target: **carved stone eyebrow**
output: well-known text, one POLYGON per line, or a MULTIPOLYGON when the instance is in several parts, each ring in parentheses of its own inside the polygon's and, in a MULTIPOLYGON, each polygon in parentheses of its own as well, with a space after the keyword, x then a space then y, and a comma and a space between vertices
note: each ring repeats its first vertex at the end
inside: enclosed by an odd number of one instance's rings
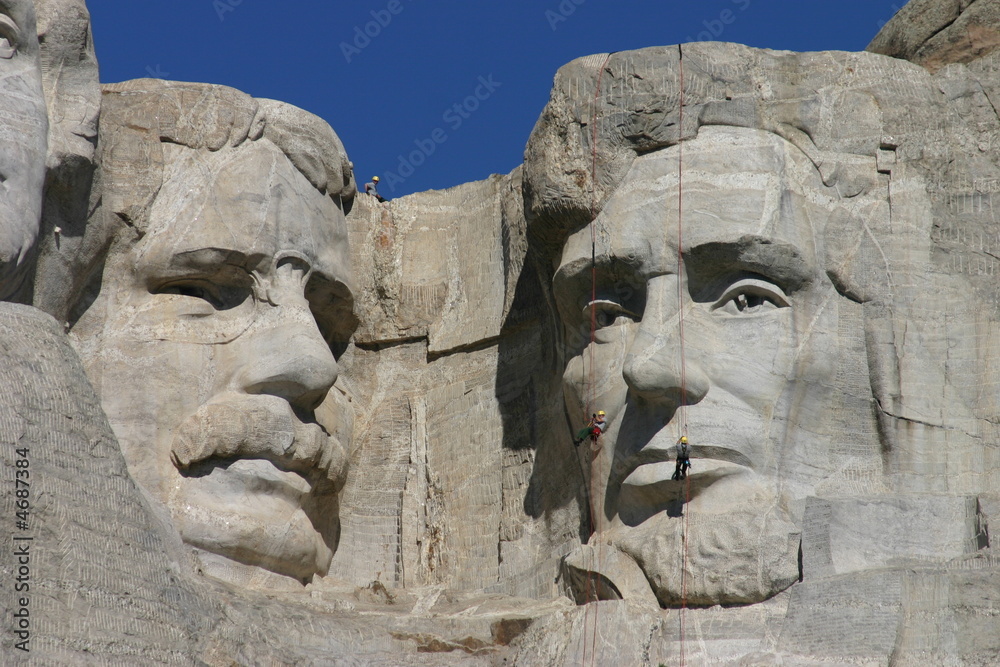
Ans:
POLYGON ((190 271, 209 271, 227 266, 239 268, 249 271, 257 267, 264 259, 264 255, 257 253, 249 255, 237 250, 217 248, 203 248, 176 253, 172 255, 167 264, 167 270, 190 271))
POLYGON ((794 245, 759 236, 747 235, 733 241, 709 242, 690 249, 684 254, 685 265, 693 287, 701 285, 708 286, 727 274, 744 273, 763 276, 779 285, 787 294, 800 289, 817 278, 817 269, 803 254, 801 250, 794 245))
POLYGON ((591 300, 593 277, 593 268, 597 273, 597 298, 612 300, 634 310, 639 307, 636 301, 637 295, 645 293, 645 277, 640 275, 639 262, 634 258, 624 258, 613 254, 603 253, 596 256, 594 263, 589 256, 576 258, 560 267, 553 278, 553 294, 563 316, 568 322, 579 318, 580 307, 591 300))

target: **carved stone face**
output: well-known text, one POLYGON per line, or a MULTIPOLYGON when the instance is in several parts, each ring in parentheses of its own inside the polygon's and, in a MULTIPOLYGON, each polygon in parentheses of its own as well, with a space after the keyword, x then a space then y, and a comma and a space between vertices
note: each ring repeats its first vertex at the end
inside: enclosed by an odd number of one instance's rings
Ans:
POLYGON ((678 147, 639 157, 595 221, 568 239, 553 285, 568 341, 582 340, 571 353, 564 377, 567 410, 574 423, 584 423, 589 411, 606 410, 609 426, 593 459, 591 487, 597 532, 637 560, 662 604, 678 604, 686 587, 689 604, 745 603, 763 600, 791 585, 798 577, 797 499, 805 497, 838 466, 829 454, 826 417, 838 390, 869 394, 862 372, 853 388, 833 381, 841 369, 864 363, 864 347, 838 329, 847 304, 826 275, 822 231, 831 217, 846 214, 835 189, 826 187, 812 163, 795 147, 773 134, 747 129, 704 127, 697 138, 684 144, 683 227, 678 229, 678 147), (673 479, 676 440, 685 433, 691 443, 690 487, 673 479), (592 297, 591 228, 596 227, 596 299, 592 297), (685 548, 688 555, 687 582, 680 580, 685 548), (592 310, 596 327, 593 344, 589 336, 592 310), (686 519, 688 534, 687 548, 680 537, 686 519))
POLYGON ((3 284, 12 271, 24 259, 23 255, 33 244, 38 232, 42 203, 42 190, 45 176, 47 117, 41 82, 41 72, 33 2, 29 0, 0 0, 0 258, 0 299, 9 289, 3 284))
POLYGON ((349 407, 333 386, 339 371, 332 349, 349 335, 350 303, 345 216, 331 199, 315 190, 272 143, 262 140, 209 153, 164 143, 164 182, 151 209, 147 234, 108 258, 99 298, 73 330, 132 473, 142 487, 166 505, 183 540, 203 553, 203 563, 219 556, 303 580, 326 572, 339 536, 337 493, 342 483, 351 423, 349 407), (322 405, 325 428, 316 422, 315 412, 322 405))

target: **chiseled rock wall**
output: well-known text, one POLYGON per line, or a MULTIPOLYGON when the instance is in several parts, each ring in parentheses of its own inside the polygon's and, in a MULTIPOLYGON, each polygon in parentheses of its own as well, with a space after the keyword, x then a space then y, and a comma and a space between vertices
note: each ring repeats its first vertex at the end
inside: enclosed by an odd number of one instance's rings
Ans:
MULTIPOLYGON (((118 445, 79 360, 59 326, 51 317, 29 306, 0 304, 0 455, 3 461, 4 488, 13 490, 16 470, 29 470, 27 529, 7 532, 0 560, 5 591, 1 601, 6 627, 0 645, 7 658, 18 656, 52 664, 68 664, 89 659, 187 664, 189 648, 211 632, 216 609, 183 578, 177 558, 182 553, 129 476, 118 445), (8 628, 22 596, 30 601, 29 654, 13 649, 16 638, 8 628), (15 537, 32 537, 27 574, 15 559, 15 537), (29 588, 18 595, 12 585, 18 572, 29 588)), ((16 495, 4 492, 2 504, 5 525, 13 526, 16 495)))
MULTIPOLYGON (((653 296, 669 269, 631 276, 628 269, 655 264, 675 222, 677 142, 684 138, 686 277, 696 285, 701 271, 722 281, 727 275, 726 255, 729 228, 804 248, 799 255, 825 264, 808 289, 793 285, 786 294, 797 332, 796 371, 785 373, 781 364, 755 377, 761 359, 772 360, 771 340, 711 347, 721 325, 689 306, 686 362, 703 374, 687 412, 696 470, 712 467, 712 451, 698 452, 699 440, 746 453, 752 473, 778 489, 768 514, 786 516, 801 536, 801 580, 777 582, 766 601, 744 606, 672 611, 630 614, 619 603, 601 602, 535 625, 520 643, 522 664, 576 664, 586 651, 603 665, 744 659, 751 664, 810 664, 815 661, 988 664, 997 660, 997 570, 989 524, 1000 473, 997 433, 997 234, 994 210, 1000 174, 996 151, 1000 122, 994 106, 998 67, 992 56, 930 72, 914 64, 871 54, 775 52, 713 42, 583 57, 563 67, 527 148, 524 177, 530 239, 544 267, 559 268, 564 282, 559 302, 567 336, 573 333, 572 258, 590 254, 590 211, 596 209, 597 258, 616 257, 614 284, 597 284, 606 305, 639 291, 646 302, 617 304, 586 367, 596 365, 598 403, 610 416, 602 451, 616 450, 591 473, 601 482, 595 503, 608 523, 570 563, 587 584, 618 578, 634 591, 635 577, 620 556, 634 557, 661 601, 680 602, 680 592, 725 601, 728 581, 746 561, 769 567, 773 554, 764 531, 747 530, 753 497, 740 491, 741 472, 717 487, 695 474, 693 501, 680 512, 670 501, 669 484, 650 484, 632 500, 612 495, 632 452, 661 449, 668 435, 643 436, 670 425, 670 368, 656 353, 677 347, 676 320, 655 309, 677 296, 653 296), (781 192, 783 207, 758 209, 751 153, 768 159, 776 152, 787 159, 767 190, 781 192), (762 414, 770 443, 739 450, 740 434, 753 433, 762 414), (606 638, 626 636, 637 624, 650 630, 636 637, 638 659, 606 638), (814 317, 809 292, 825 281, 833 285, 814 317), (753 378, 796 398, 770 403, 753 378), (658 402, 662 422, 644 422, 643 401, 658 402), (685 78, 683 126, 678 110, 681 49, 685 78), (714 255, 697 253, 704 238, 723 249, 714 255), (808 373, 825 361, 833 365, 813 384, 808 373), (812 349, 816 336, 828 336, 828 345, 812 349)), ((566 338, 566 390, 577 391, 579 347, 566 338)), ((770 262, 752 270, 754 256, 743 257, 743 269, 774 285, 785 280, 770 262)))
POLYGON ((533 479, 537 449, 561 418, 561 406, 551 386, 551 359, 547 360, 544 302, 530 276, 518 171, 446 190, 418 193, 383 204, 360 194, 349 217, 353 269, 358 278, 357 311, 361 323, 344 363, 343 384, 356 409, 355 450, 341 504, 342 536, 330 575, 360 584, 378 580, 406 587, 437 585, 466 590, 493 589, 543 598, 554 594, 555 565, 567 542, 579 539, 578 481, 564 474, 546 486, 533 479))
MULTIPOLYGON (((381 203, 359 194, 347 219, 358 327, 343 357, 337 388, 356 414, 347 479, 339 499, 340 535, 329 575, 298 591, 251 591, 203 578, 166 516, 136 485, 79 360, 61 330, 76 279, 89 270, 80 210, 90 184, 87 146, 77 146, 81 169, 49 182, 63 199, 61 235, 44 226, 36 301, 60 322, 26 306, 0 305, 0 441, 4 480, 15 479, 19 447, 28 447, 31 473, 31 569, 32 659, 47 663, 286 664, 440 665, 509 663, 523 665, 788 664, 995 664, 1000 658, 1000 570, 993 542, 1000 516, 998 272, 1000 241, 993 212, 1000 185, 999 65, 990 51, 997 3, 914 0, 877 40, 884 52, 911 59, 927 68, 873 54, 773 52, 723 44, 685 45, 687 86, 684 127, 677 113, 677 46, 620 53, 583 58, 562 68, 522 168, 503 176, 381 203), (708 160, 726 140, 757 147, 784 143, 744 139, 760 129, 804 150, 826 188, 838 183, 861 224, 820 240, 840 261, 825 274, 838 302, 838 325, 827 332, 851 357, 820 383, 833 400, 796 403, 776 424, 796 433, 808 453, 775 457, 794 490, 781 509, 801 540, 801 578, 757 604, 660 609, 633 554, 597 534, 565 569, 559 560, 589 539, 586 480, 597 471, 571 443, 561 381, 577 345, 558 321, 551 281, 564 241, 606 205, 628 213, 641 205, 616 192, 639 155, 646 166, 688 139, 703 170, 700 183, 726 186, 729 162, 708 160), (576 606, 560 594, 591 568, 627 598, 576 606), (597 76, 604 77, 598 110, 592 109, 597 76), (590 144, 596 115, 599 145, 590 144)), ((716 581, 737 558, 756 558, 754 531, 734 526, 742 541, 708 543, 690 573, 716 581)), ((2 580, 18 575, 16 555, 6 547, 0 556, 2 580)), ((672 587, 678 550, 662 551, 665 587, 672 587)), ((693 518, 685 532, 733 519, 721 512, 693 518)), ((651 544, 668 544, 679 535, 662 516, 668 540, 651 530, 651 544)), ((717 506, 746 510, 744 496, 733 494, 717 506)), ((1 609, 10 618, 18 599, 5 591, 1 609)), ((3 495, 3 514, 14 517, 16 495, 3 495)), ((6 659, 17 636, 7 633, 0 644, 6 659)), ((603 439, 610 452, 620 429, 603 439)), ((613 372, 620 358, 601 360, 613 372)))

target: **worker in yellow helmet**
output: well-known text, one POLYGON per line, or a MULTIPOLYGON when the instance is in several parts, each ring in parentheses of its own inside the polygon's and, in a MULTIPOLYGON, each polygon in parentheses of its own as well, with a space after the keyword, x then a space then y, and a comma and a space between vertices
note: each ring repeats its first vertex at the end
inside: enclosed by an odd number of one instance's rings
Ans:
POLYGON ((607 426, 606 421, 606 412, 600 409, 597 413, 593 414, 591 419, 586 427, 578 432, 573 444, 577 446, 588 436, 591 438, 592 443, 596 443, 600 435, 605 431, 607 426))
POLYGON ((689 449, 688 438, 682 435, 678 440, 676 444, 676 466, 675 471, 672 477, 673 480, 682 480, 686 478, 688 469, 692 466, 689 459, 689 449))
POLYGON ((387 200, 379 194, 377 190, 377 186, 380 180, 379 176, 375 175, 371 181, 365 184, 365 193, 370 195, 376 198, 380 202, 384 202, 387 200))

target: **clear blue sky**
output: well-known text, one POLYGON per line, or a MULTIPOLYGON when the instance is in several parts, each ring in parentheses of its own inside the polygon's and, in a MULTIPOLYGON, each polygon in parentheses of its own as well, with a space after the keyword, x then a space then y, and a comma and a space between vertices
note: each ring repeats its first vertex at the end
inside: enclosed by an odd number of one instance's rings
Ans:
POLYGON ((229 85, 257 97, 268 97, 292 103, 325 118, 343 140, 362 184, 374 174, 383 175, 382 193, 391 197, 434 188, 443 188, 509 171, 520 163, 527 137, 546 101, 553 76, 560 65, 587 54, 711 39, 786 50, 861 50, 906 0, 500 0, 353 0, 90 0, 95 42, 104 83, 148 76, 229 85), (400 156, 407 157, 424 146, 422 165, 400 171, 400 156))

